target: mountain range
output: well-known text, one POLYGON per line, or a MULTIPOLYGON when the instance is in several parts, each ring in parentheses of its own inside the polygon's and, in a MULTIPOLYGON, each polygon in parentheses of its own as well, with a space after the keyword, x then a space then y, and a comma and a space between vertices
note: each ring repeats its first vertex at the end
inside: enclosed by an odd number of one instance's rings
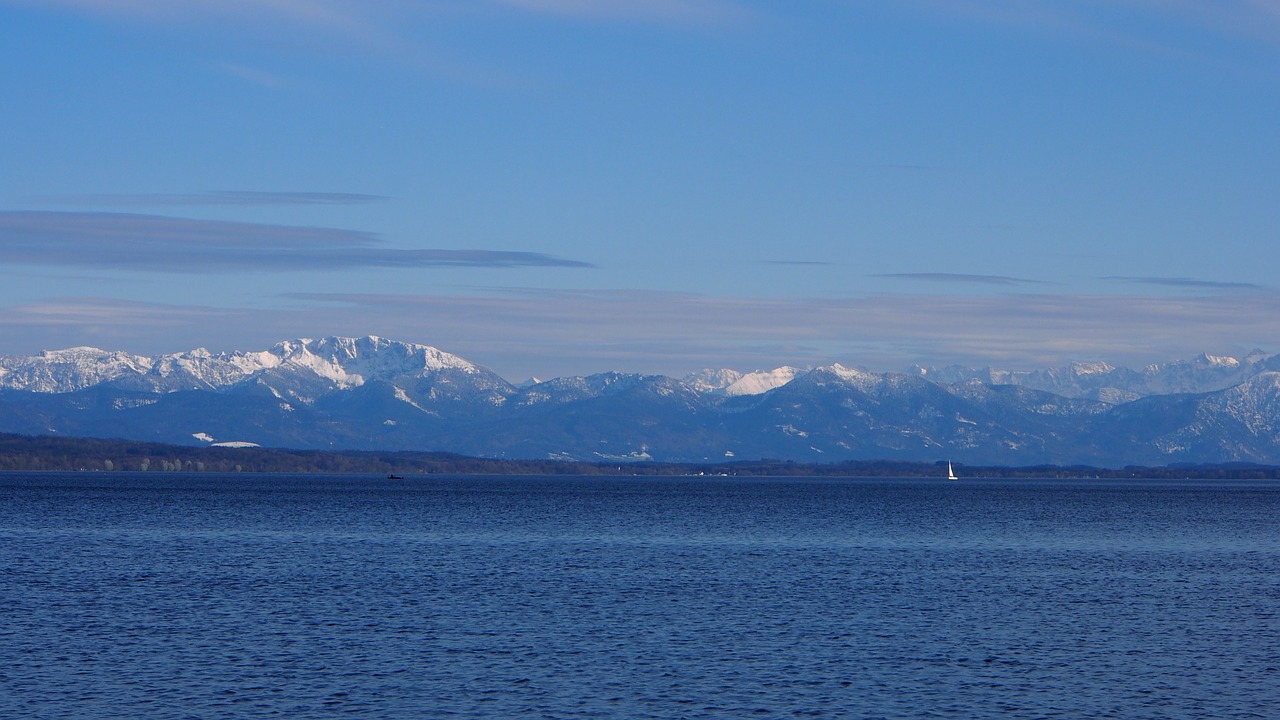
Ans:
POLYGON ((0 432, 119 438, 196 445, 257 445, 302 449, 436 450, 483 457, 629 462, 639 460, 690 462, 764 458, 810 462, 881 459, 1015 465, 1084 464, 1106 467, 1229 462, 1280 463, 1280 358, 1255 350, 1241 359, 1211 355, 1134 370, 1098 362, 1034 371, 917 366, 901 373, 879 373, 838 365, 750 372, 707 370, 682 378, 614 372, 513 385, 490 370, 432 347, 377 337, 287 340, 260 352, 214 353, 201 349, 156 357, 82 347, 0 359, 0 432))

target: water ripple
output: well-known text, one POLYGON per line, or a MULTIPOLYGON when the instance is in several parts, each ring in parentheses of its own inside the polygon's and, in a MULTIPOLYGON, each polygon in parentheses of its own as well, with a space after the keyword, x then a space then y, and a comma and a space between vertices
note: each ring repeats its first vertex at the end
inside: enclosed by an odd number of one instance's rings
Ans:
POLYGON ((819 718, 1269 718, 1280 705, 1280 513, 1280 489, 1265 486, 960 484, 810 480, 732 483, 689 480, 462 478, 388 484, 369 479, 149 477, 0 476, 0 692, 11 718, 461 717, 636 718, 814 717, 819 718))

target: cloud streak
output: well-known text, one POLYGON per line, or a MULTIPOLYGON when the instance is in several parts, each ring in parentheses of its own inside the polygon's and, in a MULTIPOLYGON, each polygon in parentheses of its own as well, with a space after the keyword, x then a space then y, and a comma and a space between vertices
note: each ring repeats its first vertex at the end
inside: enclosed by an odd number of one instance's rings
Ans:
POLYGON ((151 272, 212 272, 334 270, 361 268, 418 268, 441 267, 498 268, 527 267, 592 267, 589 263, 563 259, 536 252, 438 249, 392 249, 379 247, 383 242, 371 233, 333 228, 291 226, 192 219, 138 214, 0 211, 0 262, 22 265, 107 268, 151 272))
POLYGON ((1197 289, 1226 290, 1237 289, 1244 290, 1261 289, 1262 286, 1252 283, 1204 280, 1186 277, 1160 277, 1148 276, 1144 277, 1122 276, 1108 276, 1101 279, 1138 284, 1197 289))

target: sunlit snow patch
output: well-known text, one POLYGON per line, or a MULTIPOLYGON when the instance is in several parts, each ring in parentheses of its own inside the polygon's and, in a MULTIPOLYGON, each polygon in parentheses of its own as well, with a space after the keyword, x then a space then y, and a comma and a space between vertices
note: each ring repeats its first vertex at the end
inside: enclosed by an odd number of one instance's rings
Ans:
POLYGON ((760 371, 745 374, 724 389, 724 393, 731 396, 750 395, 759 395, 786 384, 792 381, 798 372, 796 368, 785 366, 768 372, 760 371))

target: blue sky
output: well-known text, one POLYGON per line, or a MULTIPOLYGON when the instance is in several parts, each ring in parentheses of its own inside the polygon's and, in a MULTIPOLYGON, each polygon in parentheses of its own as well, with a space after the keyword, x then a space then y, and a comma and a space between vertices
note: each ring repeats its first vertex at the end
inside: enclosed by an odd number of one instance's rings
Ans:
POLYGON ((1024 368, 1095 359, 1133 365, 1210 353, 1280 352, 1280 2, 1269 0, 946 1, 534 0, 0 0, 0 355, 84 345, 146 353, 263 348, 285 338, 369 334, 429 344, 495 369, 512 380, 613 370, 681 375, 707 366, 752 370, 839 362, 879 370, 954 363, 1024 368))

